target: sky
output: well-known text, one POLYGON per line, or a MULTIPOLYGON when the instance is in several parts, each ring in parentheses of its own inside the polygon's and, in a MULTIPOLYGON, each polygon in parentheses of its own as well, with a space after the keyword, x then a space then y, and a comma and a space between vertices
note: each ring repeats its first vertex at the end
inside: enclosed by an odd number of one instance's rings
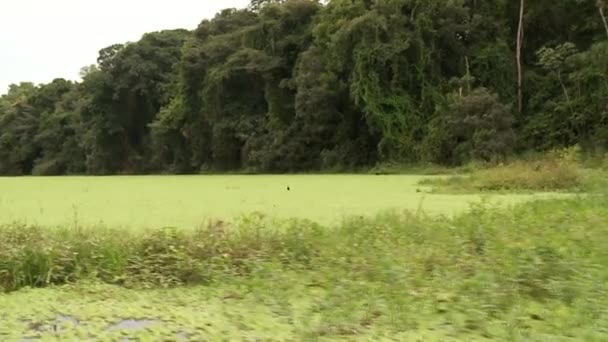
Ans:
POLYGON ((0 0, 0 94, 5 94, 10 84, 25 81, 33 82, 37 84, 50 82, 55 78, 64 78, 78 81, 80 68, 96 63, 98 51, 111 44, 137 40, 146 32, 178 28, 194 29, 203 19, 211 18, 220 10, 226 8, 244 8, 250 0, 105 0, 101 1, 83 0, 0 0))

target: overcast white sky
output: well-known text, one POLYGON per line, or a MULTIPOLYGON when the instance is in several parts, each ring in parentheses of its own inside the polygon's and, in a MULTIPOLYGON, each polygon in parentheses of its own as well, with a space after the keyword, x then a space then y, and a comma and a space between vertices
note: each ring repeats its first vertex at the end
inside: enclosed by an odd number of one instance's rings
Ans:
POLYGON ((166 29, 180 28, 195 29, 202 19, 213 17, 220 10, 226 8, 244 8, 250 0, 105 0, 101 1, 83 0, 0 0, 0 94, 7 92, 8 84, 29 81, 36 83, 46 83, 57 77, 77 80, 81 67, 96 63, 97 54, 100 49, 115 43, 138 40, 144 33, 166 29))

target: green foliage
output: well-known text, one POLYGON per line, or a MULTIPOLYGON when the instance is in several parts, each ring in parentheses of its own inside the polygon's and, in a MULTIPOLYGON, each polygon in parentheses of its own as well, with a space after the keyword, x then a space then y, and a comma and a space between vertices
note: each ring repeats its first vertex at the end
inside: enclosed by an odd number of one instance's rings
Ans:
POLYGON ((435 163, 449 166, 476 160, 503 160, 507 155, 579 145, 591 153, 608 149, 607 52, 603 23, 593 0, 536 1, 526 6, 524 22, 523 81, 523 111, 512 116, 516 85, 513 59, 519 7, 516 1, 364 0, 255 0, 245 9, 224 9, 211 20, 203 20, 195 31, 169 30, 145 34, 139 41, 114 44, 100 50, 97 65, 83 68, 83 81, 75 84, 59 79, 45 85, 17 84, 0 101, 0 174, 29 174, 48 175, 77 173, 100 174, 219 171, 292 172, 327 170, 354 170, 386 163, 435 163))
MULTIPOLYGON (((606 333, 594 329, 605 321, 606 287, 607 238, 608 204, 605 196, 591 196, 586 198, 543 201, 501 210, 484 206, 475 206, 468 212, 452 219, 408 214, 386 214, 370 219, 352 218, 331 229, 305 221, 271 221, 258 214, 246 216, 231 225, 212 221, 207 227, 192 231, 169 228, 136 232, 85 228, 47 229, 28 226, 3 226, 0 230, 0 286, 8 291, 27 286, 45 286, 85 280, 138 288, 201 284, 206 288, 180 288, 178 293, 191 293, 191 298, 177 307, 186 307, 195 297, 197 303, 207 297, 223 298, 221 304, 232 308, 240 303, 268 308, 271 315, 289 323, 288 331, 310 337, 403 336, 414 332, 505 339, 514 334, 523 334, 529 338, 536 336, 586 336, 587 330, 597 332, 598 339, 606 333)), ((144 308, 159 306, 156 300, 147 300, 143 307, 128 313, 166 317, 162 312, 152 314, 144 308)), ((105 301, 123 290, 105 288, 105 301)), ((85 287, 79 298, 85 295, 94 300, 96 291, 85 287)), ((160 295, 161 303, 174 300, 175 295, 160 295)), ((166 322, 188 322, 179 315, 166 322)), ((70 314, 73 306, 62 306, 62 313, 70 314)))
POLYGON ((559 45, 555 48, 544 47, 537 51, 537 55, 539 60, 539 64, 544 68, 553 71, 559 72, 563 66, 567 58, 568 58, 576 53, 576 48, 574 44, 568 42, 563 44, 559 45))
POLYGON ((23 83, 19 85, 12 85, 7 95, 2 96, 0 104, 0 133, 0 170, 2 174, 17 175, 30 172, 37 155, 37 148, 31 142, 36 132, 37 122, 37 118, 40 114, 31 103, 29 96, 35 92, 35 87, 30 83, 23 83))
POLYGON ((175 82, 175 68, 181 57, 181 48, 189 33, 183 29, 145 34, 139 42, 125 45, 114 45, 100 51, 99 72, 86 75, 84 83, 89 83, 95 90, 82 112, 82 117, 90 139, 84 140, 87 151, 87 169, 89 173, 142 172, 151 166, 144 162, 148 154, 149 134, 148 126, 154 119, 162 107, 169 103, 175 82))
POLYGON ((605 138, 607 124, 606 117, 608 103, 606 99, 608 94, 607 79, 607 43, 602 42, 592 45, 588 51, 575 52, 572 43, 566 43, 553 48, 543 48, 538 51, 539 62, 547 72, 547 76, 533 75, 531 83, 538 91, 530 100, 530 106, 537 114, 526 119, 523 134, 530 146, 534 146, 538 149, 548 149, 556 147, 563 147, 579 144, 589 151, 602 151, 607 147, 605 138))
POLYGON ((257 214, 241 217, 237 223, 229 227, 221 221, 209 223, 207 227, 190 231, 171 228, 133 232, 104 229, 71 228, 61 229, 45 229, 35 226, 8 225, 1 228, 2 248, 0 255, 0 285, 6 292, 26 286, 37 287, 61 284, 94 278, 104 282, 132 286, 169 286, 206 283, 219 273, 228 272, 242 275, 249 273, 257 262, 277 260, 286 264, 299 264, 307 262, 318 253, 313 241, 323 235, 317 225, 306 221, 286 221, 273 228, 270 221, 257 214))
POLYGON ((541 157, 528 160, 518 160, 483 169, 477 169, 467 176, 453 176, 448 178, 427 180, 423 180, 421 184, 438 186, 438 191, 446 190, 459 192, 482 191, 573 191, 588 190, 584 186, 587 181, 583 172, 579 166, 580 164, 579 150, 575 148, 561 150, 554 150, 541 157))
POLYGON ((448 161, 455 165, 472 160, 491 162, 504 160, 510 153, 515 140, 514 132, 512 127, 514 119, 509 106, 500 103, 498 96, 483 88, 479 88, 464 96, 455 95, 450 98, 446 107, 432 122, 425 143, 430 159, 437 162, 444 162, 448 161))

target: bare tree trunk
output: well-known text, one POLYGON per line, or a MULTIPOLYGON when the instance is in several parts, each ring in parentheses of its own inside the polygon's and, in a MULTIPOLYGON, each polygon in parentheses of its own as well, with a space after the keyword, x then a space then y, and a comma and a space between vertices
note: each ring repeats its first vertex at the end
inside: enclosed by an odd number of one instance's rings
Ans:
POLYGON ((518 110, 521 115, 523 108, 523 100, 522 89, 523 77, 522 54, 522 47, 524 36, 523 21, 525 4, 525 0, 520 0, 519 22, 517 34, 517 38, 516 57, 517 61, 518 83, 518 110))
POLYGON ((468 95, 470 95, 472 91, 471 78, 470 67, 469 60, 468 56, 465 56, 466 74, 467 96, 468 95))
POLYGON ((558 70, 557 73, 558 79, 562 88, 564 95, 569 105, 570 105, 570 98, 569 93, 563 81, 560 70, 558 70))
POLYGON ((608 38, 608 22, 604 13, 605 3, 605 1, 603 0, 598 0, 596 4, 597 6, 605 28, 607 36, 608 38))

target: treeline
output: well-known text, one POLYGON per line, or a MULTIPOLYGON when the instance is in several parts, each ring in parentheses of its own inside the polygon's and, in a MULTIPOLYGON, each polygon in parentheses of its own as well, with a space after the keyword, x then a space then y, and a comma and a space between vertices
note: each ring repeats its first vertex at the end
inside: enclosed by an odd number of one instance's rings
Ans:
POLYGON ((83 68, 81 83, 58 79, 38 87, 28 82, 11 86, 8 93, 0 98, 0 174, 13 175, 97 174, 247 170, 258 172, 284 172, 335 169, 347 170, 383 162, 431 162, 453 166, 470 160, 496 161, 515 153, 575 145, 595 150, 608 148, 608 27, 605 16, 608 5, 602 0, 483 0, 332 0, 325 3, 309 0, 255 0, 247 10, 224 10, 211 20, 204 20, 195 31, 176 30, 148 33, 138 42, 112 45, 100 51, 97 65, 83 68))

